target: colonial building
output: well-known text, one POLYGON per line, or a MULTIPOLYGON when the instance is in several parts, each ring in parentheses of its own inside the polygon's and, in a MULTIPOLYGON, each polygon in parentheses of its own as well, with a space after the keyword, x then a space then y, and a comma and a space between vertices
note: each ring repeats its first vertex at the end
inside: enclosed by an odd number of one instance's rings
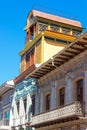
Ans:
POLYGON ((50 59, 35 70, 30 74, 29 73, 28 77, 34 77, 38 79, 38 100, 39 98, 38 107, 38 114, 32 116, 31 120, 30 121, 30 125, 31 127, 35 127, 35 130, 87 130, 87 33, 85 33, 85 34, 76 39, 76 40, 67 46, 66 48, 59 52, 50 59))
POLYGON ((14 130, 29 130, 30 128, 29 124, 31 116, 35 114, 37 114, 37 109, 38 105, 37 101, 38 103, 37 92, 36 79, 32 78, 27 79, 29 78, 25 79, 15 86, 14 95, 12 102, 12 108, 10 112, 11 113, 10 120, 11 129, 14 130))
POLYGON ((60 17, 58 16, 45 13, 36 10, 32 10, 29 14, 27 18, 27 21, 25 29, 26 33, 26 41, 25 46, 21 52, 19 53, 21 58, 20 67, 20 75, 15 79, 17 84, 20 81, 22 81, 26 75, 30 73, 40 65, 46 61, 50 58, 55 54, 57 53, 68 45, 73 41, 79 36, 83 33, 82 32, 83 29, 80 22, 78 21, 65 18, 60 17))
POLYGON ((34 10, 32 10, 28 16, 26 25, 25 29, 26 33, 26 42, 24 47, 19 54, 21 58, 20 67, 20 72, 19 76, 15 78, 15 83, 16 83, 14 95, 11 112, 11 125, 13 130, 16 129, 18 130, 23 129, 29 129, 34 128, 37 130, 51 130, 51 129, 55 130, 59 129, 60 130, 68 130, 70 129, 75 130, 80 129, 86 130, 86 109, 87 105, 86 100, 86 73, 85 69, 86 65, 86 61, 85 56, 86 58, 87 40, 87 34, 82 35, 82 31, 83 29, 80 22, 75 20, 68 19, 34 10), (32 109, 29 108, 32 106, 32 109))
POLYGON ((11 106, 13 95, 14 88, 14 84, 13 80, 9 81, 8 81, 1 85, 0 88, 0 130, 10 130, 10 112, 11 106))

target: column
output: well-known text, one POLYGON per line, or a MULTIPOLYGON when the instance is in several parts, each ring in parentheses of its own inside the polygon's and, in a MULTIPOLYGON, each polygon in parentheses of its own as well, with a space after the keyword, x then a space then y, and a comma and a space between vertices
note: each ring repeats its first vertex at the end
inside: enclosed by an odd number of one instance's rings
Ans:
POLYGON ((37 90, 36 89, 35 98, 35 114, 38 114, 38 99, 39 101, 38 96, 39 95, 37 90))
POLYGON ((27 99, 27 108, 26 112, 28 117, 28 121, 32 120, 31 119, 31 107, 32 103, 30 94, 28 92, 27 99))
POLYGON ((40 113, 44 112, 43 111, 43 106, 44 108, 43 103, 43 92, 41 92, 40 97, 40 113))

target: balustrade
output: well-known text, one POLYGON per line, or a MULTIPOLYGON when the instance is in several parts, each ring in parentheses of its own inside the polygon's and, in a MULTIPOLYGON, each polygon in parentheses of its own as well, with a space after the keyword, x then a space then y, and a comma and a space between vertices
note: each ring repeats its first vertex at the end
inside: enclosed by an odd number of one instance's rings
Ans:
POLYGON ((74 102, 76 103, 65 106, 64 107, 49 111, 50 112, 46 112, 32 117, 31 121, 31 125, 35 125, 41 123, 52 121, 65 118, 74 116, 81 117, 84 115, 83 109, 83 105, 80 104, 80 102, 74 102))

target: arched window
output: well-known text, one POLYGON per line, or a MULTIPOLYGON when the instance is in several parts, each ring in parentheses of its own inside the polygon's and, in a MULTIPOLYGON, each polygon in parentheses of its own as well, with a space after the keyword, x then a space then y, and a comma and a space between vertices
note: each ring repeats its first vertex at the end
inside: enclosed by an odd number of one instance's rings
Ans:
POLYGON ((46 111, 50 110, 50 93, 46 95, 45 99, 46 107, 46 111))
POLYGON ((83 79, 78 79, 80 80, 76 81, 76 100, 82 102, 83 102, 83 79))
POLYGON ((59 89, 59 106, 61 106, 65 104, 65 87, 61 87, 63 88, 59 89))

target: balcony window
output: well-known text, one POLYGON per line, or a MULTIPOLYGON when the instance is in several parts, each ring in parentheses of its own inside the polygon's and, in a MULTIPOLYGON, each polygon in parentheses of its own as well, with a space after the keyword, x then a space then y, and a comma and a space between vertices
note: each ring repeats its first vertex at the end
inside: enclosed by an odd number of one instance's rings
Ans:
POLYGON ((11 118, 10 117, 10 111, 6 111, 4 114, 4 118, 7 119, 11 118))
POLYGON ((32 100, 32 105, 31 107, 32 115, 36 114, 35 113, 35 96, 34 94, 31 98, 32 100))
POLYGON ((72 29, 66 27, 62 27, 62 33, 66 34, 70 34, 70 30, 72 29))
POLYGON ((42 32, 46 30, 48 26, 49 25, 43 24, 40 23, 39 26, 39 31, 42 32))
POLYGON ((27 52, 26 57, 26 69, 32 65, 34 64, 34 48, 29 52, 27 52))
POLYGON ((65 101, 65 88, 64 87, 60 89, 59 92, 59 100, 60 98, 59 103, 60 106, 64 105, 65 101))
POLYGON ((50 110, 50 94, 47 94, 46 97, 46 111, 50 110))
POLYGON ((32 49, 30 53, 30 65, 34 64, 34 49, 32 49))
POLYGON ((26 60, 27 62, 30 61, 30 54, 29 52, 26 56, 26 60))
POLYGON ((76 84, 76 100, 82 102, 83 102, 83 79, 81 79, 77 81, 76 84))
POLYGON ((81 31, 73 29, 72 30, 72 35, 77 36, 77 37, 81 35, 81 31))
POLYGON ((50 26, 51 30, 55 32, 59 32, 60 30, 60 26, 59 25, 51 24, 50 26))
POLYGON ((31 40, 35 39, 34 38, 33 32, 32 34, 31 32, 30 39, 31 40))
POLYGON ((30 31, 28 31, 26 35, 26 42, 28 42, 30 38, 30 31))
POLYGON ((34 29, 33 25, 30 29, 30 40, 33 40, 34 38, 34 29))
POLYGON ((31 25, 35 20, 35 19, 33 15, 31 15, 30 19, 29 20, 31 25))
POLYGON ((30 65, 30 53, 27 53, 26 58, 26 67, 27 69, 30 65))
POLYGON ((26 114, 27 103, 27 99, 25 97, 23 100, 24 106, 24 110, 26 114))

